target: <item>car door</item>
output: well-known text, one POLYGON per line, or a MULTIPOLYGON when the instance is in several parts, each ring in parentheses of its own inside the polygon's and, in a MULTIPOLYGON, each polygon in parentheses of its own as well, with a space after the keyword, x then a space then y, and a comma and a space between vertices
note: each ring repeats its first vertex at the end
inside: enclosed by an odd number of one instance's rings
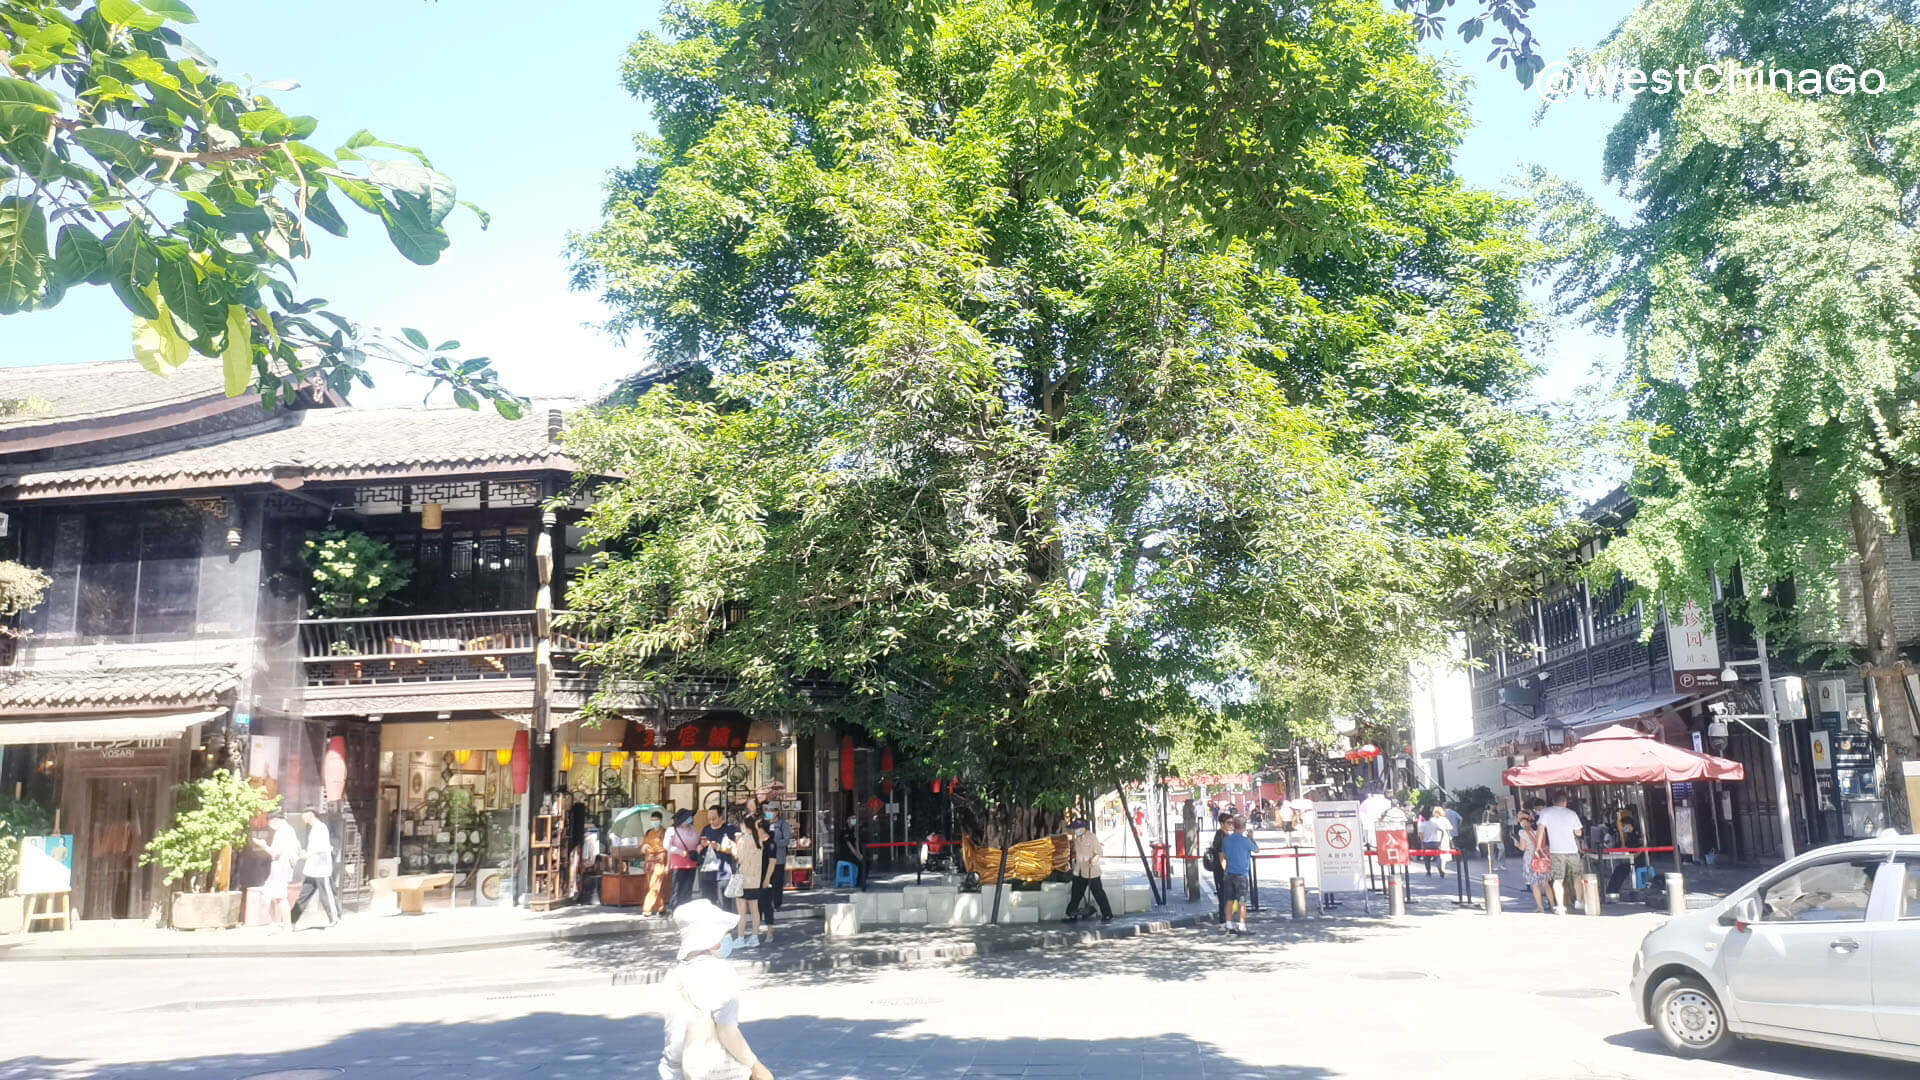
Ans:
POLYGON ((1722 953, 1731 1008, 1743 1023, 1868 1039, 1879 1037, 1872 1002, 1872 938, 1867 921, 1875 871, 1887 857, 1855 855, 1806 862, 1762 885, 1754 894, 1760 902, 1761 920, 1727 936, 1722 953))
POLYGON ((1906 855, 1881 870, 1895 896, 1888 906, 1875 911, 1885 918, 1876 924, 1872 961, 1873 988, 1876 1022, 1881 1039, 1920 1046, 1920 855, 1906 855))

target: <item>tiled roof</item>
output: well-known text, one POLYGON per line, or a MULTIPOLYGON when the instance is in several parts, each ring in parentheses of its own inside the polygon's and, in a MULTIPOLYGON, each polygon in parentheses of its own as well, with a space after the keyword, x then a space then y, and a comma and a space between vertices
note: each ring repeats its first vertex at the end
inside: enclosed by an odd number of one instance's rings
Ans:
POLYGON ((225 395, 221 361, 197 356, 164 377, 156 376, 133 361, 0 367, 0 402, 17 402, 13 409, 0 412, 0 431, 52 423, 91 419, 145 410, 175 403, 225 395))
POLYGON ((30 713, 41 710, 155 708, 213 704, 238 685, 239 675, 234 666, 219 664, 59 669, 0 669, 0 714, 30 713))
POLYGON ((208 437, 202 445, 172 442, 83 463, 70 459, 14 465, 0 472, 0 490, 21 499, 199 489, 276 482, 288 488, 311 482, 441 476, 484 470, 572 469, 554 438, 559 410, 529 409, 521 420, 506 420, 489 407, 477 412, 458 408, 320 408, 284 413, 248 431, 208 437))

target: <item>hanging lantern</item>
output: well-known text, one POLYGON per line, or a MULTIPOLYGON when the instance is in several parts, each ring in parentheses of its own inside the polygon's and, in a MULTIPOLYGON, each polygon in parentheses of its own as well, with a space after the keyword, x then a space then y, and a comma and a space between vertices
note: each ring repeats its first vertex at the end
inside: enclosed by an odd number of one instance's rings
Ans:
POLYGON ((575 756, 572 747, 569 745, 564 748, 562 752, 561 765, 563 772, 569 772, 574 768, 575 756))
POLYGON ((610 765, 615 769, 620 769, 625 766, 628 756, 627 752, 623 751, 615 751, 610 756, 610 765))
POLYGON ((512 749, 512 762, 514 789, 516 794, 523 795, 527 793, 530 773, 531 758, 528 732, 523 729, 516 733, 512 749))
POLYGON ((510 748, 500 748, 495 751, 496 762, 502 766, 510 764, 513 759, 513 750, 510 748))
POLYGON ((322 768, 323 789, 328 802, 339 801, 344 791, 347 769, 345 758, 345 740, 343 736, 334 736, 329 740, 322 768))
POLYGON ((940 794, 942 790, 942 781, 936 777, 931 784, 931 789, 933 794, 940 794))
POLYGON ((472 756, 472 751, 467 749, 463 749, 454 751, 454 758, 457 764, 464 766, 468 764, 472 756))
POLYGON ((854 739, 850 736, 843 736, 840 751, 840 768, 841 788, 851 791, 854 787, 856 778, 856 773, 854 739))
POLYGON ((642 751, 635 754, 636 759, 640 765, 647 766, 653 765, 655 755, 649 751, 642 751))
POLYGON ((688 753, 679 750, 672 755, 672 759, 675 764, 683 767, 688 763, 689 757, 688 753))
POLYGON ((880 768, 883 773, 892 774, 895 770, 895 762, 894 755, 891 745, 882 747, 880 768))
POLYGON ((586 755, 588 765, 596 768, 600 766, 603 756, 600 751, 591 751, 586 755))
POLYGON ((757 760, 758 754, 758 750, 747 750, 743 752, 742 757, 747 761, 752 762, 757 760))

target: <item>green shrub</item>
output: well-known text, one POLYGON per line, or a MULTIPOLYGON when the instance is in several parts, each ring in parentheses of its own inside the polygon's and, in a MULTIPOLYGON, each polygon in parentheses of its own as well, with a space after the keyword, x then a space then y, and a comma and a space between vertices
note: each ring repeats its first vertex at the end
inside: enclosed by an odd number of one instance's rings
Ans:
POLYGON ((330 529, 308 535, 303 546, 303 558, 309 570, 315 616, 345 617, 374 615, 385 600, 406 586, 412 575, 413 567, 396 559, 389 545, 360 533, 330 529))
POLYGON ((213 865, 223 848, 239 848, 246 840, 250 822, 259 815, 277 809, 282 801, 278 795, 269 795, 242 778, 222 769, 205 778, 177 786, 173 825, 155 835, 140 858, 141 865, 159 864, 167 870, 164 883, 170 885, 183 878, 189 879, 189 891, 200 892, 210 889, 213 865))

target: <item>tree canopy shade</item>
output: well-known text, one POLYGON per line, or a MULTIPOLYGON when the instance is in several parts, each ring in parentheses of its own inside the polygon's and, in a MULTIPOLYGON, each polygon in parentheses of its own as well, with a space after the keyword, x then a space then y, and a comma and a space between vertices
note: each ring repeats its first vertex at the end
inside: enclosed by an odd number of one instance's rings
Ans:
POLYGON ((343 395, 356 383, 369 383, 365 350, 375 350, 451 388, 458 403, 470 408, 486 397, 504 414, 518 414, 520 400, 500 387, 486 358, 451 358, 456 341, 430 348, 426 336, 408 329, 399 341, 372 336, 294 288, 294 261, 310 253, 310 227, 345 236, 349 225, 335 198, 380 221, 395 249, 414 263, 433 264, 450 243, 443 224, 456 205, 455 186, 418 151, 359 131, 329 156, 306 142, 318 125, 313 117, 286 115, 263 91, 293 90, 291 82, 242 87, 218 76, 213 62, 178 33, 195 15, 181 0, 0 0, 0 315, 52 307, 76 286, 106 286, 135 317, 134 355, 156 372, 180 365, 191 352, 224 359, 230 396, 256 389, 265 400, 291 400, 298 387, 317 377, 343 395))
MULTIPOLYGON (((1920 315, 1914 277, 1920 269, 1920 87, 1915 80, 1920 31, 1906 3, 1825 4, 1794 0, 1646 0, 1600 50, 1598 59, 1648 68, 1731 59, 1798 71, 1844 64, 1886 72, 1884 94, 1734 93, 1636 96, 1606 141, 1606 172, 1637 205, 1631 221, 1615 222, 1568 185, 1539 176, 1549 239, 1560 250, 1562 301, 1625 337, 1639 509, 1627 533, 1594 567, 1600 575, 1621 572, 1650 591, 1706 596, 1713 576, 1733 582, 1736 569, 1755 594, 1789 580, 1802 603, 1788 620, 1770 603, 1752 603, 1752 615, 1779 636, 1844 643, 1845 631, 1814 616, 1839 613, 1840 573, 1851 555, 1860 558, 1870 660, 1886 674, 1897 656, 1881 531, 1895 521, 1888 504, 1912 483, 1920 453, 1914 420, 1920 315)), ((1879 696, 1894 762, 1915 754, 1914 734, 1898 680, 1882 678, 1879 696)))
MULTIPOLYGON (((1309 685, 1329 706, 1429 643, 1454 595, 1499 580, 1559 525, 1550 425, 1514 405, 1532 372, 1520 345, 1529 317, 1520 292, 1531 254, 1519 205, 1462 187, 1447 166, 1462 121, 1457 93, 1416 51, 1412 26, 1369 0, 1338 0, 1257 24, 1221 27, 1222 43, 1265 34, 1317 90, 1249 100, 1232 123, 1299 139, 1281 187, 1242 192, 1146 139, 1088 164, 1097 135, 1165 106, 1144 67, 1081 54, 1083 25, 1050 5, 983 0, 906 22, 897 50, 847 53, 840 82, 819 85, 813 66, 738 48, 786 33, 761 6, 724 1, 669 8, 666 37, 643 36, 629 55, 626 80, 655 110, 659 132, 613 186, 603 227, 575 241, 580 285, 604 292, 622 330, 644 327, 674 378, 573 423, 566 438, 585 471, 620 478, 599 488, 587 533, 606 550, 569 589, 569 607, 615 632, 589 658, 619 678, 730 675, 743 709, 808 711, 796 684, 823 679, 846 689, 831 708, 898 743, 905 768, 968 777, 1004 798, 1062 803, 1144 765, 1156 725, 1309 685), (1289 243, 1255 243, 1221 219, 1285 216, 1289 243)), ((1190 88, 1194 107, 1213 99, 1204 79, 1190 88)))

